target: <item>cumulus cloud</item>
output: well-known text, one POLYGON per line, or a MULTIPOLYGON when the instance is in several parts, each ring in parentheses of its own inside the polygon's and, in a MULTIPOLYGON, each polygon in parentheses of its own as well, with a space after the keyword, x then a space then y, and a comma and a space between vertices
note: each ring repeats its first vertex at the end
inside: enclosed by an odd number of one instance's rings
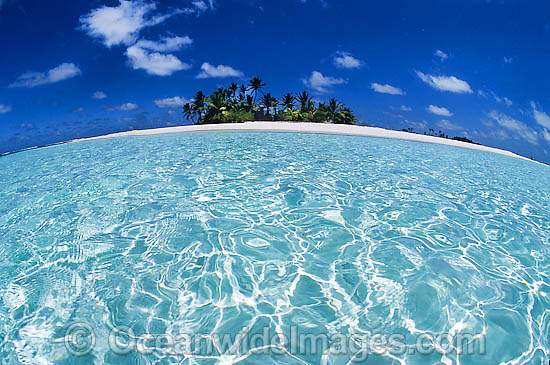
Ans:
POLYGON ((12 109, 12 107, 8 105, 0 104, 0 114, 4 114, 10 112, 12 109))
POLYGON ((441 61, 445 61, 449 56, 444 52, 438 49, 439 50, 436 50, 434 54, 435 56, 440 58, 441 61))
POLYGON ((412 111, 412 108, 408 106, 402 105, 400 106, 400 110, 408 112, 406 111, 412 111))
POLYGON ((141 40, 127 49, 126 54, 130 63, 134 69, 144 69, 149 75, 168 76, 177 71, 183 70, 191 68, 191 65, 183 62, 178 58, 172 54, 159 53, 179 50, 183 47, 192 44, 192 39, 186 36, 182 37, 177 36, 175 37, 165 37, 159 41, 141 40))
POLYGON ((178 96, 176 96, 171 98, 158 99, 154 100, 154 102, 158 108, 176 108, 183 107, 183 105, 192 101, 178 96))
POLYGON ((363 66, 363 62, 360 60, 352 56, 350 53, 346 52, 338 52, 334 58, 334 62, 337 67, 339 67, 349 69, 354 69, 359 68, 363 66))
POLYGON ((328 93, 330 92, 329 88, 335 85, 348 83, 345 79, 331 77, 329 76, 325 76, 321 73, 317 71, 313 71, 311 75, 308 79, 302 79, 302 82, 308 87, 319 93, 328 93))
POLYGON ((129 111, 134 110, 138 108, 138 105, 130 102, 117 106, 112 106, 104 108, 107 110, 114 111, 129 111))
POLYGON ((441 120, 436 124, 443 130, 450 130, 454 131, 461 130, 465 129, 463 127, 448 120, 444 119, 442 120, 441 120))
POLYGON ((128 48, 125 54, 128 58, 131 65, 135 70, 142 69, 151 75, 162 76, 168 76, 174 73, 174 72, 191 68, 191 65, 182 62, 175 56, 171 54, 164 54, 156 52, 150 52, 136 45, 135 45, 128 48))
POLYGON ((419 71, 416 71, 417 76, 423 81, 435 89, 443 91, 447 91, 455 93, 471 93, 473 92, 469 84, 465 81, 459 79, 454 76, 436 76, 425 74, 419 71))
POLYGON ((200 79, 213 78, 236 77, 242 77, 245 75, 241 72, 229 66, 223 65, 214 66, 208 63, 203 63, 201 67, 201 71, 196 78, 200 79))
POLYGON ((488 116, 495 121, 499 125, 509 131, 514 133, 511 138, 519 139, 520 138, 525 140, 529 143, 536 145, 538 144, 538 137, 537 132, 530 128, 522 122, 518 121, 507 115, 492 111, 488 116))
POLYGON ((447 108, 435 106, 436 105, 430 105, 425 109, 429 112, 436 115, 449 117, 453 115, 447 108))
POLYGON ((383 85, 376 83, 371 83, 371 87, 375 92, 388 94, 395 95, 405 95, 404 91, 399 88, 392 86, 388 84, 383 85))
POLYGON ((550 128, 550 116, 542 111, 538 110, 536 105, 532 100, 531 105, 532 109, 533 107, 533 114, 535 119, 538 124, 546 128, 550 128))
POLYGON ((87 34, 102 41, 105 46, 110 47, 117 45, 124 45, 129 46, 125 54, 128 58, 130 65, 135 69, 143 69, 150 75, 167 76, 177 71, 190 68, 191 66, 183 62, 173 55, 164 53, 178 50, 187 45, 191 45, 192 41, 189 37, 166 37, 157 42, 148 40, 138 40, 140 31, 145 28, 159 24, 174 15, 181 12, 181 10, 175 11, 169 14, 153 15, 157 5, 153 2, 147 2, 143 0, 119 0, 119 5, 111 7, 105 6, 95 9, 80 18, 81 27, 87 34))
POLYGON ((119 5, 114 7, 105 6, 92 10, 89 14, 85 15, 80 18, 80 29, 84 30, 90 36, 101 40, 105 46, 110 47, 117 45, 132 45, 137 39, 140 31, 144 28, 162 23, 168 18, 178 12, 168 14, 151 16, 150 14, 156 9, 156 4, 147 2, 140 0, 120 0, 119 5))
POLYGON ((106 93, 102 91, 97 91, 93 93, 92 96, 93 99, 98 99, 98 100, 107 98, 108 97, 106 93))
POLYGON ((143 49, 160 52, 168 52, 180 50, 182 47, 190 45, 193 43, 193 40, 187 36, 183 37, 176 36, 174 37, 164 37, 158 42, 147 40, 141 40, 137 42, 134 46, 143 49))
POLYGON ((46 72, 28 72, 21 75, 16 81, 9 85, 10 88, 22 87, 31 88, 41 85, 50 84, 69 79, 81 74, 81 70, 77 66, 72 63, 64 63, 46 72))

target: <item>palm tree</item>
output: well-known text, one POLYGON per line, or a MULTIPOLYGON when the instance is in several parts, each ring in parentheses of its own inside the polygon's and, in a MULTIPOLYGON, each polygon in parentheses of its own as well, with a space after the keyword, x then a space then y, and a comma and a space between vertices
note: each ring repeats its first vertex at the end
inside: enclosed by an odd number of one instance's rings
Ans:
POLYGON ((267 115, 271 115, 270 113, 270 109, 275 106, 276 109, 276 99, 272 97, 273 96, 269 93, 267 93, 263 95, 263 96, 260 100, 261 106, 267 110, 267 115))
POLYGON ((183 114, 185 119, 194 121, 194 114, 192 107, 190 103, 186 103, 183 107, 183 114))
POLYGON ((227 113, 228 109, 228 105, 226 96, 223 91, 218 90, 206 99, 207 107, 208 105, 206 117, 207 120, 215 123, 225 121, 225 117, 227 113))
MULTIPOLYGON (((319 122, 345 124, 356 124, 357 119, 353 112, 344 105, 333 98, 326 103, 316 103, 306 90, 295 95, 288 93, 278 100, 270 93, 265 93, 261 90, 265 85, 260 78, 256 77, 249 81, 249 86, 232 83, 229 87, 219 88, 211 95, 207 97, 201 90, 196 93, 192 102, 183 105, 183 115, 187 120, 192 120, 198 124, 237 121, 266 120, 262 118, 275 119, 281 117, 285 120, 294 121, 319 122), (279 104, 282 110, 278 111, 279 104), (261 98, 258 96, 261 91, 261 98)), ((430 128, 430 135, 437 135, 434 130, 430 128)), ((438 131, 440 136, 445 136, 442 131, 438 131)))
POLYGON ((327 121, 331 123, 333 123, 337 118, 342 109, 343 109, 344 105, 333 98, 331 98, 328 105, 326 109, 327 115, 327 121))
POLYGON ((254 108, 254 104, 253 97, 250 95, 246 95, 245 99, 246 100, 242 102, 242 107, 245 112, 251 112, 254 108))
MULTIPOLYGON (((342 108, 336 119, 335 123, 342 124, 348 124, 355 125, 358 120, 354 113, 348 108, 343 107, 345 108, 342 108)), ((412 128, 409 128, 409 132, 412 132, 412 128)))
POLYGON ((237 89, 238 91, 239 87, 236 83, 232 83, 230 87, 228 88, 231 92, 231 96, 234 98, 236 97, 237 89))
POLYGON ((221 87, 217 89, 215 93, 219 93, 220 94, 225 98, 227 99, 230 95, 230 90, 222 87, 221 87))
POLYGON ((245 85, 240 85, 242 86, 238 87, 238 98, 236 94, 235 95, 235 99, 242 107, 245 102, 247 89, 245 85))
POLYGON ((312 101, 312 99, 307 91, 304 91, 297 94, 297 99, 300 105, 300 109, 303 111, 307 111, 307 110, 311 109, 312 101))
POLYGON ((254 103, 255 103, 257 96, 258 91, 261 91, 259 90, 267 84, 262 83, 264 82, 259 78, 255 77, 251 80, 250 81, 250 85, 249 90, 252 90, 254 94, 254 103))
POLYGON ((294 110, 296 98, 291 94, 290 93, 286 93, 280 100, 280 103, 285 109, 294 110))
POLYGON ((203 114, 205 109, 206 101, 206 97, 202 91, 198 91, 195 95, 194 99, 191 105, 192 112, 198 115, 198 124, 201 124, 203 120, 203 114))
POLYGON ((274 111, 274 120, 278 119, 277 118, 277 107, 279 106, 279 102, 277 98, 273 97, 272 100, 272 104, 271 104, 274 111))

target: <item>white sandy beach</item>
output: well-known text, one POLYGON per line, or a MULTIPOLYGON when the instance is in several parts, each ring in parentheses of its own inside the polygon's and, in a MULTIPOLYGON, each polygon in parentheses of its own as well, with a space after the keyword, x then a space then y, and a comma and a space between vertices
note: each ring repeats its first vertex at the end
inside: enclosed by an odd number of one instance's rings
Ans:
POLYGON ((332 134, 378 137, 432 143, 455 146, 459 147, 490 152, 531 161, 534 161, 527 158, 505 150, 448 139, 374 127, 333 124, 290 122, 247 122, 245 123, 237 123, 183 126, 171 127, 143 130, 136 130, 83 139, 73 140, 73 142, 130 136, 143 136, 148 135, 193 132, 219 132, 242 131, 258 131, 281 132, 332 134))

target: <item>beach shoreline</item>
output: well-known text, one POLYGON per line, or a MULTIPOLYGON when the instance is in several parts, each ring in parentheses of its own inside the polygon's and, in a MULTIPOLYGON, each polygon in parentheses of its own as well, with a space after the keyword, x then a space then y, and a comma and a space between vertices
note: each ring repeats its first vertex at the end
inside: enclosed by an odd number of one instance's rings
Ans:
POLYGON ((439 144, 459 147, 489 152, 534 162, 536 161, 509 151, 481 145, 443 138, 381 128, 377 127, 373 127, 352 125, 332 124, 297 122, 245 122, 243 123, 233 123, 179 126, 121 132, 94 137, 70 140, 69 143, 132 136, 143 136, 161 134, 201 132, 279 132, 304 133, 364 136, 404 140, 439 144))

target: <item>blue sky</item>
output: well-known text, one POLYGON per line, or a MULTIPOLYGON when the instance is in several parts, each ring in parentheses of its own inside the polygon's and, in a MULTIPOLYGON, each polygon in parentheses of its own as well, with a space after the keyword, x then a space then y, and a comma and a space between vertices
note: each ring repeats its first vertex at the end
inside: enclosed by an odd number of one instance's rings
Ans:
POLYGON ((127 130, 187 124, 181 117, 181 104, 190 99, 197 90, 208 92, 232 82, 242 83, 255 76, 261 77, 274 95, 308 90, 319 100, 336 97, 357 112, 359 119, 371 125, 395 129, 410 128, 422 133, 430 128, 443 131, 449 135, 467 136, 479 143, 506 149, 546 162, 550 162, 550 1, 451 1, 242 0, 84 1, 0 0, 0 36, 2 48, 0 59, 0 153, 70 139, 127 130))

